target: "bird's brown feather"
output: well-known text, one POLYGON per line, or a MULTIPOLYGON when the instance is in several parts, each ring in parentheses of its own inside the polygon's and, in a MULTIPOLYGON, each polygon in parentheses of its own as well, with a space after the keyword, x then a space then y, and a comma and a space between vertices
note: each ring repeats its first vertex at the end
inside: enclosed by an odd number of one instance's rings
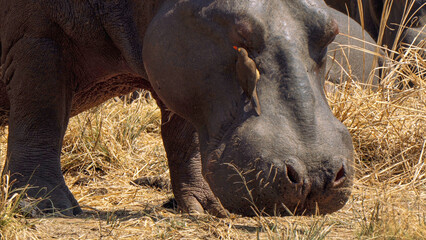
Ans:
POLYGON ((260 113, 260 107, 258 98, 256 88, 257 83, 260 78, 260 74, 257 68, 255 63, 252 59, 248 57, 246 50, 242 48, 238 48, 238 57, 236 65, 237 76, 239 83, 242 88, 244 92, 252 102, 253 107, 259 115, 260 113))

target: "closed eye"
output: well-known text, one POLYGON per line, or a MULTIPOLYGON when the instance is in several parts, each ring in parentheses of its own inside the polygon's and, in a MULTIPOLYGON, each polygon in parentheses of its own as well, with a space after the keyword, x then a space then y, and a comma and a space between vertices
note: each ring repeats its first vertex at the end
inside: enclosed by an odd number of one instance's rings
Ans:
POLYGON ((309 36, 309 50, 311 58, 318 64, 322 64, 327 53, 327 47, 332 43, 339 32, 338 28, 337 23, 333 20, 330 25, 329 25, 320 31, 312 31, 309 36))

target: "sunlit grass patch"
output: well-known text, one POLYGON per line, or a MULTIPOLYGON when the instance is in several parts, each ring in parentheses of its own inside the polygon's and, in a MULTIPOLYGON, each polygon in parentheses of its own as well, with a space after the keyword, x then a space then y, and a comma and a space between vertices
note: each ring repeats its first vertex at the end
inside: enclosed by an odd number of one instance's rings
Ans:
POLYGON ((332 111, 348 128, 352 136, 356 154, 356 180, 351 202, 352 206, 353 221, 356 225, 354 237, 363 239, 378 238, 403 239, 420 239, 425 236, 426 188, 425 148, 426 142, 426 70, 424 48, 418 46, 409 48, 394 60, 389 58, 388 63, 383 70, 384 76, 379 85, 372 89, 353 82, 347 82, 335 87, 334 91, 327 94, 332 111))
POLYGON ((38 213, 36 204, 38 203, 38 199, 31 199, 25 198, 26 188, 14 189, 11 188, 13 182, 11 182, 9 175, 5 174, 1 179, 0 198, 0 239, 8 239, 19 238, 33 239, 36 237, 28 230, 32 228, 33 224, 27 221, 27 217, 31 217, 37 215, 38 213))
MULTIPOLYGON (((140 98, 129 105, 119 100, 111 100, 99 107, 92 109, 73 118, 70 122, 67 135, 64 140, 63 154, 62 159, 62 167, 63 171, 82 171, 87 173, 95 171, 104 171, 112 167, 131 168, 140 167, 133 164, 136 161, 146 160, 149 158, 156 161, 148 164, 157 165, 165 161, 161 161, 153 157, 164 158, 164 154, 161 145, 161 138, 157 135, 160 131, 160 112, 153 99, 146 99, 140 98)), ((162 166, 165 171, 166 166, 162 166)), ((153 167, 149 165, 144 167, 153 167)))

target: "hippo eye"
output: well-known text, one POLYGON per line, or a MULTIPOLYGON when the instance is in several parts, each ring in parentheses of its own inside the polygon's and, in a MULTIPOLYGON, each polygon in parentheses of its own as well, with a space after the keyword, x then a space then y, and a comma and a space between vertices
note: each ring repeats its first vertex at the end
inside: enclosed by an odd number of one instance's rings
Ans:
POLYGON ((244 48, 249 52, 255 52, 259 53, 263 49, 265 45, 265 33, 264 26, 258 22, 254 19, 248 17, 237 20, 235 24, 231 27, 231 31, 229 35, 230 39, 234 44, 244 48))
POLYGON ((329 44, 329 43, 325 44, 318 45, 312 44, 310 44, 309 49, 309 53, 311 57, 317 64, 322 65, 322 64, 325 60, 325 58, 327 54, 327 48, 329 44))
POLYGON ((230 35, 231 41, 237 45, 246 49, 249 49, 252 44, 252 42, 250 38, 252 34, 252 30, 250 25, 244 22, 243 23, 239 23, 232 28, 230 35))
POLYGON ((318 60, 320 61, 324 60, 327 54, 328 47, 327 49, 328 43, 327 46, 321 50, 321 51, 318 56, 318 60))
POLYGON ((314 28, 314 30, 310 32, 309 39, 309 48, 312 59, 319 64, 321 64, 326 56, 327 50, 328 45, 333 42, 339 31, 336 20, 332 20, 330 23, 321 28, 314 28))
POLYGON ((331 24, 325 29, 322 31, 321 32, 322 37, 319 38, 322 40, 318 41, 319 47, 324 48, 325 48, 334 41, 335 37, 339 34, 339 29, 336 22, 333 20, 331 24))

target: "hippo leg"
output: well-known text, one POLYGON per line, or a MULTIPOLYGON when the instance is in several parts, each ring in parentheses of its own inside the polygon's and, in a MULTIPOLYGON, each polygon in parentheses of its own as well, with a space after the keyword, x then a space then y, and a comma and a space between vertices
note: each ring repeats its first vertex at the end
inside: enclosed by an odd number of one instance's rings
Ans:
POLYGON ((60 155, 63 138, 69 119, 72 97, 72 76, 61 48, 56 42, 45 38, 31 38, 23 37, 8 52, 5 66, 6 68, 4 79, 7 85, 7 91, 10 101, 9 129, 7 159, 3 174, 9 173, 16 183, 12 186, 16 189, 28 184, 32 186, 26 193, 31 197, 45 199, 38 204, 39 209, 51 212, 58 211, 67 215, 77 214, 81 212, 77 202, 66 185, 62 173, 60 163, 60 155))
POLYGON ((202 213, 204 210, 219 217, 223 217, 227 216, 227 212, 213 193, 202 175, 202 167, 198 141, 198 135, 194 127, 187 121, 177 115, 170 112, 161 107, 162 113, 162 136, 164 145, 167 155, 173 192, 176 200, 180 209, 190 213, 195 212, 202 213))

